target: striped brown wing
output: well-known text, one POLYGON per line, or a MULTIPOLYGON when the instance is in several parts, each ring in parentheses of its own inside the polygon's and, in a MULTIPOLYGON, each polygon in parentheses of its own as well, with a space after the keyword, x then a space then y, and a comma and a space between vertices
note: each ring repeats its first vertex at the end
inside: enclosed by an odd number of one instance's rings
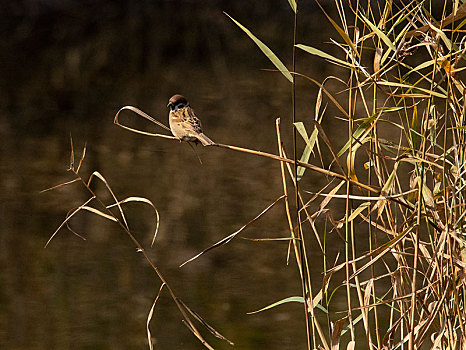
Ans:
POLYGON ((202 133, 202 128, 200 120, 197 117, 193 109, 189 107, 186 107, 183 111, 184 123, 183 123, 187 130, 188 129, 189 129, 195 133, 199 134, 202 133))

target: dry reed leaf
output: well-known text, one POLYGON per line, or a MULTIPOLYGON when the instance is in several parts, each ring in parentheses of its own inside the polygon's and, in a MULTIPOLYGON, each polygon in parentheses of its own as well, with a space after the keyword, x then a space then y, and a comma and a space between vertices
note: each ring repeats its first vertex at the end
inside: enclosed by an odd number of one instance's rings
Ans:
POLYGON ((317 120, 319 115, 320 115, 320 109, 322 102, 322 90, 320 87, 318 93, 316 100, 315 111, 315 120, 317 120))
POLYGON ((68 230, 78 237, 85 241, 87 240, 84 236, 78 233, 70 226, 70 222, 67 222, 66 225, 68 230))
POLYGON ((346 317, 336 321, 333 325, 333 328, 331 342, 331 350, 338 350, 339 348, 341 333, 346 323, 346 317))
POLYGON ((316 1, 321 10, 330 22, 332 25, 350 48, 354 56, 359 57, 360 57, 359 53, 354 44, 346 32, 329 16, 319 2, 320 1, 316 1))
POLYGON ((111 215, 104 213, 101 211, 95 208, 87 206, 85 206, 81 207, 82 210, 86 210, 93 213, 98 215, 111 221, 116 222, 119 220, 112 215, 111 215))
POLYGON ((114 118, 114 124, 123 128, 130 131, 140 134, 148 136, 160 137, 164 138, 173 139, 177 139, 176 137, 168 135, 162 134, 157 134, 146 132, 136 129, 132 128, 120 123, 119 118, 121 112, 125 110, 129 110, 150 121, 166 130, 170 131, 170 129, 162 123, 149 116, 149 115, 137 108, 132 106, 124 106, 117 112, 114 118))
POLYGON ((434 198, 433 197, 432 192, 425 183, 423 183, 423 187, 422 194, 424 199, 424 203, 425 203, 427 207, 432 208, 436 207, 435 206, 434 198))
POLYGON ((40 191, 39 193, 43 193, 49 191, 60 188, 61 187, 71 184, 75 182, 80 181, 79 177, 64 183, 59 184, 54 186, 40 191))
POLYGON ((375 53, 373 65, 374 72, 375 78, 377 80, 381 79, 380 78, 380 64, 382 56, 383 50, 381 47, 377 47, 375 53))
POLYGON ((207 343, 207 342, 197 330, 198 329, 194 328, 192 324, 188 323, 184 318, 182 321, 182 322, 194 335, 200 341, 202 345, 210 350, 214 350, 214 348, 207 343))
POLYGON ((78 174, 80 169, 82 165, 86 154, 87 146, 87 141, 84 145, 82 154, 77 168, 76 169, 76 174, 78 174))
POLYGON ((165 282, 163 282, 154 301, 147 317, 146 326, 146 327, 148 342, 150 350, 153 350, 152 338, 149 326, 152 318, 154 309, 157 302, 161 294, 162 290, 165 285, 165 282))
POLYGON ((397 87, 404 88, 408 90, 408 92, 414 89, 418 90, 426 94, 417 94, 413 93, 413 94, 406 93, 400 94, 396 94, 396 96, 406 97, 419 98, 426 98, 431 96, 446 99, 447 95, 443 94, 427 89, 411 85, 383 80, 381 80, 376 83, 378 84, 386 86, 397 87))
POLYGON ((369 305, 369 301, 371 296, 372 288, 374 280, 372 277, 368 282, 366 287, 365 288, 363 302, 363 306, 366 307, 369 305))
POLYGON ((298 238, 289 237, 271 238, 255 238, 241 237, 242 239, 256 242, 269 241, 284 241, 297 240, 301 240, 298 238))
POLYGON ((91 182, 93 179, 95 177, 101 180, 105 185, 107 189, 113 198, 118 208, 124 224, 127 230, 128 229, 129 231, 129 228, 122 208, 116 196, 105 178, 98 171, 94 171, 89 178, 88 183, 87 181, 87 186, 90 186, 91 182))
POLYGON ((369 207, 370 207, 370 202, 365 202, 360 205, 356 209, 352 211, 350 216, 348 217, 346 221, 349 222, 353 221, 356 217, 369 207))
POLYGON ((109 208, 126 203, 133 202, 140 202, 148 204, 152 207, 156 215, 156 227, 153 236, 151 244, 152 247, 154 243, 158 232, 160 221, 160 216, 158 211, 153 203, 148 199, 144 197, 126 197, 128 198, 124 199, 117 203, 107 206, 107 208, 109 208))
POLYGON ((406 38, 409 38, 421 35, 428 32, 433 29, 432 26, 439 27, 441 26, 445 27, 454 22, 458 22, 458 21, 466 16, 466 2, 456 9, 456 13, 452 13, 440 21, 433 24, 428 23, 428 24, 416 29, 410 31, 406 34, 406 38))
MULTIPOLYGON (((407 229, 399 234, 388 242, 384 244, 380 247, 368 253, 367 253, 356 259, 354 259, 354 262, 367 257, 373 256, 374 258, 367 263, 361 267, 349 277, 349 281, 353 278, 358 275, 367 268, 372 265, 378 260, 384 256, 388 251, 388 250, 396 244, 407 235, 413 227, 408 227, 407 229)), ((344 267, 345 263, 344 265, 339 268, 344 267)))
POLYGON ((321 125, 315 120, 312 121, 312 122, 317 130, 318 130, 320 136, 327 146, 330 151, 332 155, 334 160, 338 166, 342 174, 346 174, 346 172, 341 163, 339 157, 336 153, 330 141, 321 125))
MULTIPOLYGON (((324 88, 323 84, 322 84, 316 80, 303 74, 301 74, 296 72, 292 74, 302 77, 312 82, 316 85, 323 90, 323 91, 327 96, 334 104, 344 115, 345 117, 349 119, 350 118, 348 113, 341 105, 337 100, 328 90, 324 88)), ((332 77, 339 80, 340 81, 338 78, 332 77)), ((327 79, 330 78, 329 76, 327 79)))
POLYGON ((321 211, 327 206, 331 199, 335 194, 342 186, 342 185, 346 183, 346 181, 341 181, 338 185, 334 187, 326 197, 327 198, 323 199, 319 206, 319 212, 321 211))
POLYGON ((205 249, 201 252, 193 257, 189 259, 180 265, 179 267, 181 267, 192 261, 196 259, 207 252, 213 249, 228 243, 240 233, 261 217, 280 201, 282 199, 286 196, 282 195, 266 208, 258 215, 253 219, 244 225, 238 230, 226 237, 216 243, 205 249))
POLYGON ((352 340, 348 343, 347 348, 347 350, 353 350, 355 349, 356 343, 354 340, 352 340))
POLYGON ((48 246, 51 241, 63 226, 78 212, 90 202, 97 197, 93 196, 90 198, 80 206, 69 214, 68 213, 65 219, 61 224, 55 231, 46 243, 44 247, 45 248, 48 246))
MULTIPOLYGON (((321 196, 341 199, 345 199, 348 198, 354 200, 374 201, 395 199, 403 197, 417 191, 416 189, 412 189, 398 194, 383 196, 376 196, 378 197, 370 196, 347 195, 345 194, 334 194, 333 191, 329 193, 315 193, 308 191, 304 191, 304 192, 315 195, 316 196, 321 196)), ((346 183, 342 180, 342 184, 346 183)))
POLYGON ((196 319, 212 334, 216 337, 227 342, 229 344, 233 346, 235 344, 229 340, 217 331, 204 320, 193 310, 186 305, 181 299, 177 299, 180 304, 196 319))
POLYGON ((446 330, 446 322, 443 322, 442 327, 439 331, 438 333, 432 333, 431 338, 432 344, 431 350, 443 350, 442 343, 442 338, 444 337, 446 330))

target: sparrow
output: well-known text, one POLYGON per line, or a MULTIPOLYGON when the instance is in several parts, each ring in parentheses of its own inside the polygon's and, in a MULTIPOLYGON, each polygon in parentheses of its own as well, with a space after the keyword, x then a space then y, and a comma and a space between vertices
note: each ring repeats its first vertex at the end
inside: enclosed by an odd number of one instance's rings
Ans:
POLYGON ((203 146, 213 145, 215 143, 203 133, 200 120, 196 115, 193 109, 189 105, 189 103, 185 97, 179 94, 174 94, 169 100, 167 107, 170 107, 169 118, 169 123, 172 134, 179 139, 184 141, 201 142, 203 146))

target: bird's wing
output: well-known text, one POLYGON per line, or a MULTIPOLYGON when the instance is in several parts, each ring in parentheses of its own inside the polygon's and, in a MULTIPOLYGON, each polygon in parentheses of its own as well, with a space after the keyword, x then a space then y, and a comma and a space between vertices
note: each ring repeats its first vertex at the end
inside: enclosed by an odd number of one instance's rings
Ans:
POLYGON ((191 130, 198 134, 202 133, 202 128, 200 120, 197 117, 194 112, 193 109, 188 107, 185 112, 184 115, 184 121, 183 123, 186 128, 191 130))

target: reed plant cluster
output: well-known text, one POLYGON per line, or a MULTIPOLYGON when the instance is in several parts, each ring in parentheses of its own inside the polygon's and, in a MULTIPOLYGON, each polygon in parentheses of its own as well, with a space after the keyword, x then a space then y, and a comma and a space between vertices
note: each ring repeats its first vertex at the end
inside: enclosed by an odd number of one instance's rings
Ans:
MULTIPOLYGON (((290 0, 290 21, 294 22, 291 45, 292 63, 286 64, 239 19, 230 18, 259 48, 272 62, 278 78, 290 81, 290 111, 293 134, 288 138, 280 132, 280 119, 276 120, 277 151, 268 153, 220 143, 210 146, 247 153, 279 162, 284 194, 235 232, 209 247, 185 263, 199 258, 211 250, 228 243, 277 203, 283 203, 289 229, 288 236, 290 261, 295 261, 301 281, 302 295, 277 301, 264 310, 288 303, 301 303, 303 308, 308 349, 364 348, 373 349, 462 349, 466 347, 465 287, 466 257, 465 231, 466 199, 465 135, 466 87, 464 76, 466 5, 458 1, 402 1, 368 2, 335 0, 338 16, 333 19, 319 3, 322 18, 336 31, 330 41, 340 51, 337 55, 305 44, 305 38, 297 37, 300 13, 298 0, 290 0), (315 86, 317 93, 308 100, 314 101, 313 116, 306 120, 297 120, 296 82, 299 78, 315 86), (296 69, 297 60, 314 60, 316 64, 337 66, 342 73, 319 81, 296 69), (332 140, 325 126, 330 118, 344 120, 346 128, 331 134, 346 138, 342 148, 340 140, 332 140), (344 248, 335 261, 328 258, 328 237, 332 235, 342 240, 344 248), (302 190, 318 176, 324 178, 327 185, 310 192, 302 190), (324 268, 320 276, 311 276, 309 263, 322 260, 324 268), (345 294, 345 308, 337 310, 332 304, 334 293, 345 294), (330 204, 337 201, 344 203, 345 213, 339 217, 330 204), (327 151, 331 160, 327 165, 320 155, 327 151), (283 143, 294 145, 288 154, 283 143)), ((87 210, 113 221, 126 232, 151 266, 177 306, 188 329, 208 348, 212 348, 197 329, 193 320, 197 320, 213 334, 231 343, 211 327, 176 295, 143 247, 131 233, 125 219, 123 204, 136 201, 153 205, 148 199, 139 197, 118 200, 102 175, 95 171, 87 181, 79 173, 84 154, 76 165, 73 152, 69 169, 90 194, 90 200, 69 214, 60 228, 78 211, 87 210), (114 198, 114 205, 107 206, 93 193, 90 184, 95 178, 104 182, 114 198)), ((115 116, 115 124, 132 131, 151 136, 175 139, 167 134, 155 134, 131 128, 120 121, 122 112, 129 110, 165 128, 163 124, 134 107, 125 106, 115 116)), ((149 343, 152 348, 149 326, 160 291, 148 316, 147 327, 149 343)))

